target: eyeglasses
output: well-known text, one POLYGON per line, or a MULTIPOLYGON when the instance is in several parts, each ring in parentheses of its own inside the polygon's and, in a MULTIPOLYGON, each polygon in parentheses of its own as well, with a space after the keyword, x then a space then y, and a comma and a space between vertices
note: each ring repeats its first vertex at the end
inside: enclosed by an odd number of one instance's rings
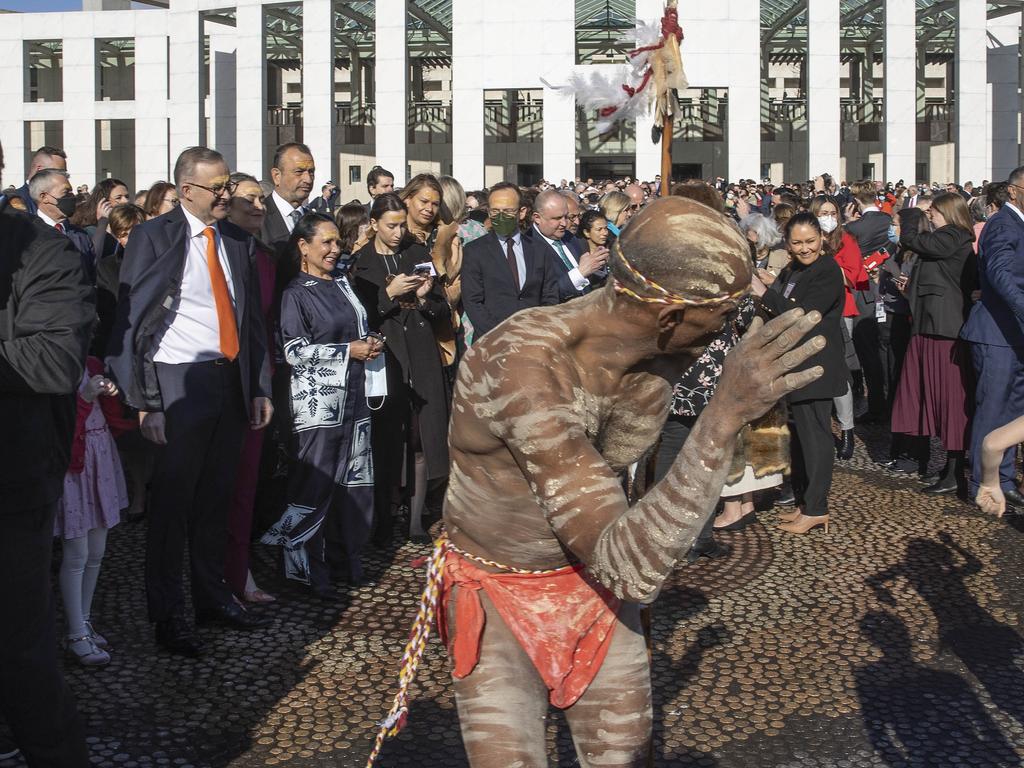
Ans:
POLYGON ((174 198, 163 198, 163 202, 168 204, 172 206, 172 207, 176 207, 180 205, 180 200, 176 197, 174 198))
POLYGON ((1007 186, 1014 187, 1018 189, 1024 190, 1024 186, 1019 185, 1008 182, 1007 181, 1007 186))
POLYGON ((187 184, 198 187, 205 190, 218 197, 227 191, 227 195, 232 195, 236 191, 238 184, 230 181, 224 184, 219 184, 212 187, 206 186, 190 180, 187 184))

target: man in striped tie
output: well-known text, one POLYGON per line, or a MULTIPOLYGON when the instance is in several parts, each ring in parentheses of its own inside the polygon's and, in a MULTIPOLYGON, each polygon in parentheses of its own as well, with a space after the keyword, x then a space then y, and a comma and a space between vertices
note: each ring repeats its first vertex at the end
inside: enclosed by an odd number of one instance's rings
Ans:
POLYGON ((181 206, 134 229, 123 261, 117 318, 111 339, 108 364, 129 405, 138 409, 143 437, 163 447, 151 482, 145 577, 149 618, 156 623, 156 642, 173 653, 197 657, 203 650, 200 639, 186 620, 182 571, 185 545, 189 547, 193 606, 197 623, 214 622, 242 630, 265 626, 269 620, 241 609, 234 601, 222 577, 227 527, 226 515, 245 431, 266 427, 272 414, 264 325, 260 311, 259 284, 253 266, 253 238, 226 220, 232 190, 227 163, 219 153, 204 147, 193 147, 182 152, 173 171, 181 206))

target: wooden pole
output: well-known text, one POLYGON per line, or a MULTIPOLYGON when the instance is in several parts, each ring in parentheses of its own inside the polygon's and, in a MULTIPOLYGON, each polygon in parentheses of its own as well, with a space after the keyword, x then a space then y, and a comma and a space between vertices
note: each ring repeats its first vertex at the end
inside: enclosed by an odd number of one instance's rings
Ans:
POLYGON ((661 179, 660 196, 668 196, 671 190, 673 126, 673 121, 671 116, 667 115, 663 117, 663 124, 661 138, 662 149, 661 164, 661 179))

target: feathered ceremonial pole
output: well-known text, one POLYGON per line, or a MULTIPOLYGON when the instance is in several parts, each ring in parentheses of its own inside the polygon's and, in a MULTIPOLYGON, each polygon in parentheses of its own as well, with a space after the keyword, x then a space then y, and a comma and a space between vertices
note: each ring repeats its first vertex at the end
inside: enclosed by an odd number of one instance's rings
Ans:
POLYGON ((666 195, 671 184, 673 122, 680 118, 677 91, 688 87, 681 59, 680 44, 683 38, 683 31, 679 24, 677 5, 678 0, 667 0, 661 23, 653 24, 638 21, 635 30, 627 39, 635 41, 636 47, 628 53, 629 65, 620 74, 610 77, 597 73, 587 76, 574 73, 568 79, 567 85, 558 89, 571 91, 586 109, 598 111, 597 131, 606 134, 619 120, 636 120, 650 104, 653 108, 652 141, 662 141, 661 195, 666 195))

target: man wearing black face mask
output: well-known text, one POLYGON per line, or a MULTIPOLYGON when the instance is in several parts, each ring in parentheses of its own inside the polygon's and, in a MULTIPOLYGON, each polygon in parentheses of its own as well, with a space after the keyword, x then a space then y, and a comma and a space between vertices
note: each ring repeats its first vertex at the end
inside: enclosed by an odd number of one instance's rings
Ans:
POLYGON ((526 213, 518 186, 507 181, 493 186, 488 196, 488 213, 491 226, 491 233, 465 245, 462 275, 462 298, 466 313, 474 329, 474 338, 478 339, 515 312, 530 307, 555 305, 559 303, 558 282, 554 266, 546 251, 547 245, 521 236, 519 225, 526 213))
POLYGON ((85 231, 69 222, 76 209, 77 201, 66 173, 56 169, 45 169, 36 173, 29 182, 29 193, 37 208, 37 216, 46 224, 53 227, 70 239, 82 257, 83 265, 92 281, 94 277, 96 260, 91 238, 85 231))

